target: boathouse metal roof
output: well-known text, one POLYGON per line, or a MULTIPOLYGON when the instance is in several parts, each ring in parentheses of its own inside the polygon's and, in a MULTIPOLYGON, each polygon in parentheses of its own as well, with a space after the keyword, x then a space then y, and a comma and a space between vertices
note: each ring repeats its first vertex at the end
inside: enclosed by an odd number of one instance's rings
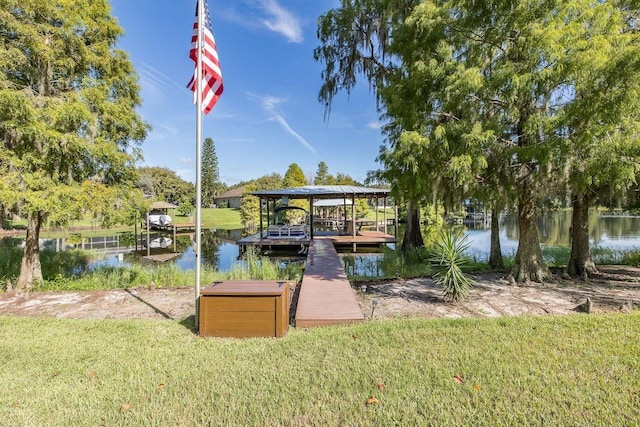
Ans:
POLYGON ((164 201, 158 201, 153 203, 151 208, 154 209, 174 209, 178 208, 178 206, 164 201))
POLYGON ((325 199, 348 198, 354 197, 356 198, 385 197, 389 195, 390 189, 364 187, 362 186, 338 185, 328 185, 326 186, 307 186, 282 189, 256 191, 249 194, 265 199, 273 200, 285 197, 292 199, 325 199))

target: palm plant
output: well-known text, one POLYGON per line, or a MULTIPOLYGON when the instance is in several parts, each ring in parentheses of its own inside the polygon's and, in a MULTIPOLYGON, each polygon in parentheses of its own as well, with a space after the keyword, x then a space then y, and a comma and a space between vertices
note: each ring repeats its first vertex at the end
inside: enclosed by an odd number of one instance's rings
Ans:
POLYGON ((462 267, 466 264, 467 259, 464 253, 468 248, 470 244, 467 239, 468 236, 463 236, 461 232, 449 231, 441 231, 437 245, 437 254, 432 257, 430 261, 436 264, 435 271, 434 280, 443 287, 444 293, 444 299, 448 301, 458 301, 466 297, 473 283, 469 275, 462 271, 462 267))

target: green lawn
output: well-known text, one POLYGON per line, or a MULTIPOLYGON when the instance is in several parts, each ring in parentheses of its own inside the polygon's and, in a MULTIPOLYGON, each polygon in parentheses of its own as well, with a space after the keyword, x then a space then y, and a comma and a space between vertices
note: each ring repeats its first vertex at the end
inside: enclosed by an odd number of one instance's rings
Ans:
MULTIPOLYGON (((371 208, 365 217, 366 219, 375 220, 376 218, 376 210, 371 208)), ((395 213, 393 208, 387 208, 386 211, 386 215, 387 219, 391 219, 395 218, 395 213)), ((379 209, 378 212, 378 220, 382 221, 384 219, 384 215, 385 215, 384 209, 379 209)))
MULTIPOLYGON (((80 233, 85 237, 109 236, 122 232, 133 232, 134 226, 124 226, 120 225, 104 229, 95 224, 89 219, 85 219, 71 222, 67 230, 58 230, 45 227, 42 233, 42 237, 52 238, 57 237, 64 237, 74 233, 80 233)), ((207 209, 201 210, 202 218, 202 223, 204 228, 228 229, 238 229, 243 227, 240 217, 240 210, 231 208, 213 209, 207 209)), ((180 216, 176 213, 170 212, 175 223, 185 223, 189 222, 189 217, 185 216, 180 216)), ((9 226, 22 229, 26 231, 26 220, 18 221, 9 221, 9 226)))
POLYGON ((351 326, 293 330, 281 339, 201 339, 179 322, 164 321, 66 320, 0 317, 0 426, 169 425, 191 426, 212 425, 287 425, 296 426, 409 425, 635 425, 640 417, 640 378, 638 371, 640 356, 640 312, 627 315, 584 315, 487 319, 374 321, 351 326), (372 395, 378 402, 366 405, 372 395))
MULTIPOLYGON (((202 219, 203 227, 207 228, 228 229, 238 229, 243 228, 242 222, 240 216, 240 209, 232 208, 220 208, 216 209, 202 209, 202 219)), ((174 221, 181 222, 181 218, 179 217, 174 221)))

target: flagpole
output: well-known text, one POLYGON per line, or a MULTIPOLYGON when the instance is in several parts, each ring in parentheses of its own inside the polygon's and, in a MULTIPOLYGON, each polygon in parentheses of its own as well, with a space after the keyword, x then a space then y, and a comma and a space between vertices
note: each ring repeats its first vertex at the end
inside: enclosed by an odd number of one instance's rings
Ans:
POLYGON ((195 327, 199 332, 199 315, 200 309, 199 305, 200 299, 201 267, 201 165, 202 129, 202 77, 203 71, 202 62, 203 54, 204 8, 204 4, 202 0, 198 0, 198 13, 197 11, 198 21, 197 54, 196 89, 196 159, 196 243, 195 259, 196 263, 195 268, 195 327))

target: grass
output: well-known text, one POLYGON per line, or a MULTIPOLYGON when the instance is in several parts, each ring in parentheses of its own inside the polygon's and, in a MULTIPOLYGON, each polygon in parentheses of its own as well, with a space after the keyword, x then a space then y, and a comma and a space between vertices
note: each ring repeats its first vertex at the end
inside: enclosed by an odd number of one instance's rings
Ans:
POLYGON ((375 321, 349 326, 292 330, 282 339, 200 339, 180 322, 164 321, 67 320, 0 317, 0 425, 82 426, 87 425, 244 425, 248 426, 463 425, 634 425, 640 417, 640 377, 637 372, 640 349, 636 341, 640 331, 640 313, 625 315, 576 315, 561 317, 375 321), (365 403, 373 395, 379 403, 365 403))
MULTIPOLYGON (((71 234, 75 234, 78 232, 72 230, 81 230, 80 234, 85 237, 110 236, 120 232, 132 232, 133 226, 120 225, 104 229, 93 223, 89 218, 84 220, 72 221, 66 230, 55 229, 46 227, 42 230, 41 237, 46 238, 65 237, 71 234)), ((232 229, 239 229, 243 227, 240 217, 240 210, 232 208, 223 208, 217 209, 203 208, 201 211, 203 228, 232 229)), ((26 219, 18 221, 8 221, 9 228, 15 228, 21 230, 26 234, 26 219)), ((171 213, 175 223, 185 223, 189 221, 189 217, 180 216, 176 213, 171 213)))
MULTIPOLYGON (((46 251, 46 256, 41 256, 44 282, 33 286, 32 291, 62 291, 101 290, 144 287, 175 288, 192 286, 195 282, 195 270, 184 271, 174 264, 163 264, 153 265, 133 263, 127 266, 118 267, 104 266, 91 270, 83 270, 91 258, 91 252, 75 250, 62 252, 46 251)), ((201 271, 201 283, 206 285, 218 280, 274 280, 278 279, 295 280, 302 276, 301 266, 296 264, 288 264, 286 269, 281 269, 276 261, 256 255, 253 251, 247 251, 244 261, 237 263, 228 271, 222 272, 211 266, 203 265, 201 271)), ((22 251, 18 248, 0 248, 0 292, 6 290, 7 280, 15 283, 19 274, 22 251)))
MULTIPOLYGON (((376 219, 376 210, 374 209, 370 209, 365 216, 365 219, 374 220, 376 219)), ((391 219, 395 218, 395 215, 394 208, 387 207, 386 212, 386 217, 387 219, 391 219)), ((385 209, 378 209, 378 218, 379 222, 384 220, 385 209)))
MULTIPOLYGON (((597 246, 590 249, 592 258, 597 265, 614 265, 618 264, 623 265, 637 266, 640 265, 640 248, 617 249, 611 248, 605 248, 597 246)), ((558 267, 562 267, 568 264, 570 257, 570 248, 565 246, 550 246, 541 248, 544 260, 549 266, 558 267)))
MULTIPOLYGON (((202 209, 202 221, 203 227, 209 228, 230 229, 237 229, 244 228, 240 216, 240 210, 235 208, 220 208, 218 209, 202 209)), ((182 217, 178 217, 174 219, 176 223, 185 222, 182 217)))

